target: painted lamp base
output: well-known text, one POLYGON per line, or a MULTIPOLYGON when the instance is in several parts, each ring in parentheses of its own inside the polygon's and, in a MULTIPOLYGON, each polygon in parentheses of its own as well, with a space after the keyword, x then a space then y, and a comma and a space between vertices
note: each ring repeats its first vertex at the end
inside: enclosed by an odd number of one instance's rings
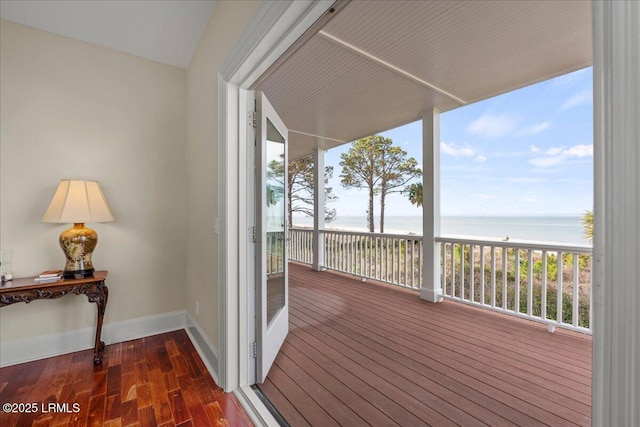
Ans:
POLYGON ((92 276, 95 270, 92 263, 92 254, 97 244, 98 238, 97 233, 92 229, 85 227, 83 223, 75 223, 73 227, 61 233, 59 239, 60 245, 64 252, 66 257, 66 262, 63 274, 64 278, 75 278, 77 274, 82 277, 88 277, 92 276))

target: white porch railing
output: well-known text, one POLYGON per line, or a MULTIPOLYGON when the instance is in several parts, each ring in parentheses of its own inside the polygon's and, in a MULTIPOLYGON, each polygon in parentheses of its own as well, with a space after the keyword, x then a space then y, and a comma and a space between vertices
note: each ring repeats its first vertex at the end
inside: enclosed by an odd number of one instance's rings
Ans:
POLYGON ((368 278, 391 284, 415 289, 419 289, 421 285, 422 269, 422 238, 418 236, 371 233, 362 233, 345 231, 325 230, 323 234, 325 241, 325 254, 324 259, 326 268, 333 270, 356 275, 362 278, 368 278))
MULTIPOLYGON (((591 334, 592 299, 591 284, 592 249, 586 246, 578 246, 437 237, 436 242, 440 247, 441 264, 440 275, 444 297, 450 299, 546 323, 553 329, 555 325, 591 334)), ((418 290, 422 283, 423 253, 422 236, 327 230, 320 232, 325 244, 324 268, 418 290)), ((290 260, 311 264, 313 257, 313 230, 291 228, 290 260)))
POLYGON ((266 270, 267 276, 275 274, 279 274, 284 271, 283 252, 284 231, 275 231, 277 232, 267 231, 266 234, 266 270))
POLYGON ((460 239, 440 237, 435 240, 440 243, 441 257, 441 283, 444 295, 447 298, 547 323, 551 328, 558 326, 590 333, 592 311, 591 273, 592 267, 592 247, 580 246, 460 239))
POLYGON ((313 264, 313 230, 309 229, 289 228, 289 259, 292 260, 308 264, 313 264))
MULTIPOLYGON (((422 269, 422 236, 386 234, 331 230, 325 230, 320 233, 325 241, 324 268, 358 276, 364 279, 372 279, 387 283, 419 290, 421 285, 422 269)), ((313 231, 308 229, 301 229, 291 228, 290 253, 289 259, 309 264, 312 264, 313 252, 312 247, 313 231)))

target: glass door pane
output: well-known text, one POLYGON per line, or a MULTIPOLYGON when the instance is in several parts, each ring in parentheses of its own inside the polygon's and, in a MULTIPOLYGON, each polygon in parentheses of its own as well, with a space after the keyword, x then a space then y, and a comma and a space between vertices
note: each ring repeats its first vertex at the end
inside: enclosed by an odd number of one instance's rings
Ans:
POLYGON ((286 221, 285 212, 285 169, 285 140, 268 118, 267 120, 266 165, 266 251, 267 311, 267 328, 271 324, 277 313, 285 306, 285 272, 286 268, 285 251, 285 225, 286 221))

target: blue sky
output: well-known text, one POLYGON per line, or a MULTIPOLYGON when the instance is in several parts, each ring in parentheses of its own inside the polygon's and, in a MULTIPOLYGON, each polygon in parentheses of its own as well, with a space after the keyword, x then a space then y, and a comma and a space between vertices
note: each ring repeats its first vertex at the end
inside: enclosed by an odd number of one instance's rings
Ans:
MULTIPOLYGON (((470 216, 479 215, 580 215, 593 206, 593 158, 592 67, 575 72, 448 112, 441 114, 441 214, 470 216)), ((338 216, 364 216, 367 204, 367 192, 342 188, 340 184, 340 155, 348 150, 350 144, 326 152, 326 164, 334 166, 334 176, 329 184, 340 198, 330 206, 336 208, 338 216)), ((422 166, 422 140, 421 121, 381 133, 399 145, 422 166)), ((394 216, 420 215, 421 211, 409 203, 404 195, 394 194, 388 197, 385 215, 394 216)), ((376 197, 375 216, 379 214, 379 202, 376 197)))

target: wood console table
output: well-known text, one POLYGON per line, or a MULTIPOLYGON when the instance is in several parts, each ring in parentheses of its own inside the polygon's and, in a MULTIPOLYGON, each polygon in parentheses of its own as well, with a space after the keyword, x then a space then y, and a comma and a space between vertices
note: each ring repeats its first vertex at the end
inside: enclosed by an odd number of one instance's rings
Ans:
POLYGON ((28 303, 34 300, 43 299, 56 299, 69 294, 86 295, 89 302, 97 303, 97 321, 94 352, 94 365, 102 365, 103 352, 105 344, 100 340, 103 320, 108 298, 108 289, 104 282, 108 271, 95 271, 93 277, 74 279, 64 279, 56 283, 38 284, 34 282, 34 277, 22 278, 15 278, 11 281, 5 282, 0 285, 0 307, 22 302, 28 303))

